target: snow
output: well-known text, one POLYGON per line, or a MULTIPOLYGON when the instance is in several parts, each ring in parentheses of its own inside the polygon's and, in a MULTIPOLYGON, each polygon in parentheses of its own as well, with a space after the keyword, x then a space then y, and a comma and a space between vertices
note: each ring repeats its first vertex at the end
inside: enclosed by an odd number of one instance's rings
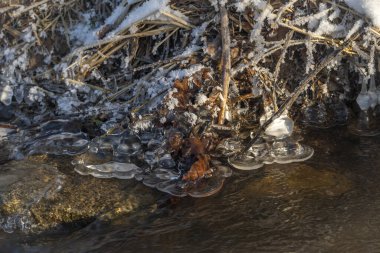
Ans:
POLYGON ((208 98, 205 94, 201 93, 199 93, 196 98, 196 102, 197 106, 201 106, 205 104, 208 100, 208 98))
MULTIPOLYGON (((137 8, 132 10, 123 21, 118 28, 115 29, 109 36, 113 36, 123 29, 126 29, 132 26, 132 25, 157 13, 158 11, 166 9, 169 3, 169 0, 151 0, 147 1, 137 8)), ((110 20, 106 21, 110 23, 110 20)))
MULTIPOLYGON (((251 42, 260 40, 258 41, 262 43, 266 40, 262 37, 261 33, 262 29, 264 26, 264 22, 267 20, 272 19, 271 14, 273 7, 269 4, 267 4, 264 9, 263 8, 261 15, 256 18, 255 16, 256 23, 254 26, 253 30, 251 32, 250 36, 250 40, 251 42)), ((260 50, 259 46, 257 44, 258 50, 260 50)))
POLYGON ((238 12, 244 12, 247 7, 252 7, 256 8, 260 10, 264 9, 266 5, 266 1, 260 0, 241 0, 234 4, 238 12))
POLYGON ((96 32, 96 30, 92 29, 91 26, 91 17, 95 14, 91 11, 88 12, 83 14, 82 13, 83 21, 77 24, 71 28, 70 29, 69 33, 71 41, 76 41, 74 42, 78 45, 87 45, 93 43, 97 41, 96 32))
POLYGON ((4 105, 9 106, 11 104, 13 95, 13 90, 11 86, 7 84, 1 87, 0 85, 0 100, 4 105))
POLYGON ((209 0, 209 1, 211 5, 212 6, 213 6, 216 11, 220 11, 219 10, 218 0, 209 0))
POLYGON ((177 98, 173 97, 173 94, 179 91, 175 88, 173 89, 172 90, 168 92, 166 105, 169 110, 173 110, 178 106, 179 102, 177 98))
POLYGON ((336 25, 326 19, 325 19, 320 22, 319 26, 315 32, 315 34, 320 35, 333 35, 337 33, 345 30, 345 27, 342 25, 336 25))
POLYGON ((380 27, 380 0, 344 0, 344 1, 347 5, 355 10, 360 13, 365 15, 370 19, 375 26, 380 27))
POLYGON ((197 122, 198 118, 199 117, 195 114, 190 112, 185 112, 184 115, 187 119, 189 123, 193 126, 195 126, 197 122))
POLYGON ((41 102, 45 96, 45 94, 36 86, 34 86, 29 89, 28 98, 31 102, 41 102))
POLYGON ((173 80, 180 80, 186 77, 191 76, 195 73, 205 68, 205 66, 201 64, 196 64, 187 69, 184 69, 174 70, 170 72, 168 76, 173 80))
POLYGON ((277 118, 269 125, 265 131, 265 135, 266 134, 270 136, 279 137, 289 136, 291 135, 293 131, 294 123, 292 119, 285 115, 283 115, 278 118, 277 118))

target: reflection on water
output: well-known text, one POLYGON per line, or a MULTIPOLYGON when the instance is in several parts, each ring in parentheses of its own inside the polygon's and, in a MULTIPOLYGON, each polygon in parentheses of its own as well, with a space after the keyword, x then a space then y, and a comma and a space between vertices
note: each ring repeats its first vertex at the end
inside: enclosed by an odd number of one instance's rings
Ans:
POLYGON ((315 148, 315 156, 303 163, 266 165, 259 170, 247 172, 235 170, 233 176, 226 179, 222 190, 217 194, 208 198, 196 199, 188 197, 177 199, 162 195, 156 195, 155 208, 143 208, 108 222, 96 220, 74 228, 33 235, 0 233, 0 248, 12 252, 84 252, 377 252, 380 248, 380 188, 378 184, 380 177, 380 137, 358 137, 343 129, 304 132, 305 143, 315 148))

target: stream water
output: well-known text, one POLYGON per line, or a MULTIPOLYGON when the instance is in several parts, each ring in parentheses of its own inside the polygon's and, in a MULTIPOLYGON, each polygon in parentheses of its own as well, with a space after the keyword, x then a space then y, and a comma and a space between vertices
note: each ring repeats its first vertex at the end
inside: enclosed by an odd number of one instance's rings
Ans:
MULTIPOLYGON (((225 180, 222 190, 215 195, 204 198, 172 198, 149 187, 147 192, 137 191, 144 198, 150 197, 150 204, 136 209, 127 215, 121 215, 110 221, 94 218, 72 226, 55 229, 49 232, 25 233, 18 230, 12 233, 0 232, 0 252, 380 252, 380 246, 380 146, 380 137, 361 137, 350 134, 345 127, 325 130, 304 130, 305 142, 316 150, 314 156, 306 162, 281 165, 266 165, 261 169, 247 172, 234 170, 233 175, 225 180)), ((96 179, 111 185, 124 180, 112 179, 96 179)), ((72 165, 62 158, 62 161, 69 169, 72 165)), ((86 178, 90 176, 75 176, 86 178)))

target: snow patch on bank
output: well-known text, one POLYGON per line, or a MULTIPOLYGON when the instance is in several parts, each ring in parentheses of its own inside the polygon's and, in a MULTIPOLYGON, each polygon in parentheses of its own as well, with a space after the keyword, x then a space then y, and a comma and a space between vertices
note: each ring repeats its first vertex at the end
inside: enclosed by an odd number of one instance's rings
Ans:
MULTIPOLYGON (((122 30, 126 29, 130 27, 137 22, 138 22, 147 18, 155 14, 160 10, 166 10, 169 3, 169 0, 150 0, 148 1, 147 1, 137 8, 132 10, 123 21, 109 36, 110 37, 114 36, 116 34, 122 30)), ((113 20, 115 18, 111 18, 111 20, 106 20, 109 22, 113 20)), ((120 9, 115 11, 120 12, 120 9)), ((116 14, 111 15, 116 17, 116 14)))
POLYGON ((344 1, 347 5, 355 10, 360 13, 365 15, 372 20, 372 23, 376 26, 380 28, 380 0, 344 0, 344 1))

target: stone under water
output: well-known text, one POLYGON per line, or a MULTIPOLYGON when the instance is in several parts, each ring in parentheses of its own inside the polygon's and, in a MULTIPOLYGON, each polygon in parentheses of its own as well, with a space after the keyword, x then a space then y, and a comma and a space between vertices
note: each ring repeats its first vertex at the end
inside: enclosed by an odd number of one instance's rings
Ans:
POLYGON ((352 188, 353 184, 347 177, 332 170, 318 169, 306 164, 295 164, 290 167, 284 168, 284 165, 274 165, 270 166, 265 169, 265 175, 261 178, 255 181, 255 183, 249 185, 243 190, 246 195, 266 197, 267 196, 291 196, 295 194, 306 194, 330 196, 338 196, 347 192, 352 188))
POLYGON ((36 232, 56 228, 65 224, 74 224, 94 219, 107 220, 134 212, 136 209, 145 207, 150 208, 154 203, 155 195, 153 191, 136 182, 128 180, 102 179, 86 176, 78 177, 67 164, 70 164, 61 159, 53 161, 43 157, 32 160, 11 162, 3 166, 0 172, 2 180, 0 192, 2 201, 0 205, 1 228, 9 233, 19 228, 25 232, 36 232))

